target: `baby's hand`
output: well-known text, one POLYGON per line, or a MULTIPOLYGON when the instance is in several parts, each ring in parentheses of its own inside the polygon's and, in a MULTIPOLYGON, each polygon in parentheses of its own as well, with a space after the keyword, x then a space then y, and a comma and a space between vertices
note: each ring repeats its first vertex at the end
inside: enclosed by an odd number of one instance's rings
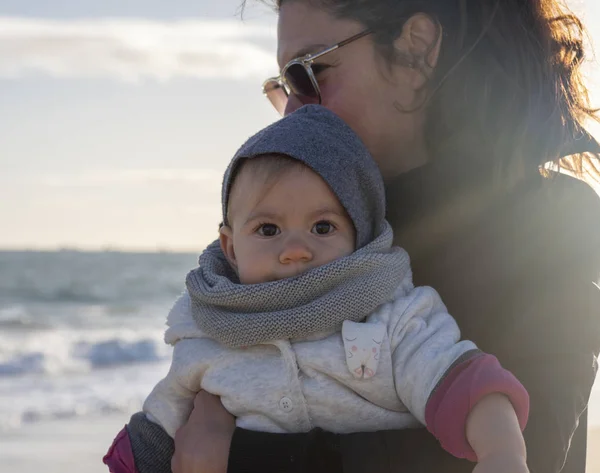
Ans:
POLYGON ((523 457, 515 454, 496 454, 494 455, 490 455, 482 459, 473 470, 473 473, 530 473, 523 457))

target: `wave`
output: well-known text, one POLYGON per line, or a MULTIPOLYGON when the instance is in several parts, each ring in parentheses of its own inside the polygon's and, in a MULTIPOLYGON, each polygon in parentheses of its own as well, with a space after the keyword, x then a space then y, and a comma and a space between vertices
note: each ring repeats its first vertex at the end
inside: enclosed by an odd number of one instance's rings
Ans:
POLYGON ((163 343, 161 331, 137 337, 129 335, 114 336, 107 338, 86 339, 86 334, 78 334, 70 332, 51 332, 44 334, 38 333, 36 339, 24 340, 20 343, 13 341, 13 347, 7 347, 6 343, 0 344, 0 378, 28 375, 53 375, 79 373, 111 367, 169 360, 171 349, 163 343))
POLYGON ((168 370, 168 361, 134 366, 122 366, 108 370, 102 370, 65 377, 53 377, 41 379, 37 377, 0 378, 0 432, 18 429, 24 425, 56 420, 64 420, 117 413, 129 415, 140 410, 144 399, 159 380, 168 370))
POLYGON ((125 364, 160 361, 166 358, 164 347, 164 342, 151 339, 147 339, 131 342, 124 341, 119 339, 113 339, 94 343, 82 342, 76 345, 74 349, 74 356, 78 359, 86 360, 92 368, 106 367, 125 364))
POLYGON ((105 399, 96 399, 85 402, 80 401, 73 405, 45 405, 29 406, 21 410, 11 412, 5 415, 3 420, 0 420, 0 432, 20 427, 24 425, 47 421, 71 419, 95 415, 105 415, 117 413, 124 414, 131 414, 140 410, 144 398, 141 396, 135 396, 128 399, 115 400, 105 399))
POLYGON ((36 319, 23 307, 18 305, 16 306, 11 306, 0 308, 0 329, 15 330, 43 330, 51 328, 49 324, 42 320, 36 319))
POLYGON ((48 323, 37 321, 30 319, 21 319, 15 318, 13 319, 0 319, 0 329, 27 330, 43 330, 50 329, 51 325, 48 323))

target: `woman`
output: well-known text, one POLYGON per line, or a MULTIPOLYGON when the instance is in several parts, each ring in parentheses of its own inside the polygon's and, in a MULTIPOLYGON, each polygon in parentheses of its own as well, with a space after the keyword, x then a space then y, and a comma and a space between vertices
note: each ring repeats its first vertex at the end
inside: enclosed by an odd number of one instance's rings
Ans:
MULTIPOLYGON (((593 116, 578 69, 583 59, 580 22, 573 16, 565 16, 556 0, 284 0, 277 3, 279 15, 278 56, 283 76, 265 83, 265 91, 277 108, 287 114, 305 103, 320 102, 337 113, 357 131, 374 156, 387 182, 388 213, 399 244, 412 256, 415 284, 436 287, 467 338, 474 340, 480 348, 497 356, 524 384, 531 396, 531 414, 526 434, 530 471, 582 473, 585 469, 586 405, 595 375, 595 358, 599 350, 600 292, 595 284, 600 273, 600 200, 588 184, 548 169, 560 167, 580 177, 597 177, 597 145, 582 128, 584 120, 593 116), (305 61, 292 61, 312 53, 305 61)), ((335 435, 319 431, 298 435, 264 434, 237 429, 216 398, 201 393, 188 423, 176 436, 172 471, 209 473, 242 472, 467 472, 473 465, 447 455, 426 430, 335 435)))

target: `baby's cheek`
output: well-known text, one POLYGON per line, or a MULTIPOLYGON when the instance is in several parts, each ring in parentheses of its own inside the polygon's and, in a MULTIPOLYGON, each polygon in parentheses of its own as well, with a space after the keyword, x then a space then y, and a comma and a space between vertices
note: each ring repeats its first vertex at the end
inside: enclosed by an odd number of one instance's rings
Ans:
POLYGON ((338 249, 338 259, 343 257, 348 256, 354 252, 356 248, 355 239, 354 234, 349 235, 347 234, 343 236, 343 240, 339 242, 338 249))
POLYGON ((238 276, 242 284, 255 284, 264 282, 268 280, 271 274, 269 268, 268 258, 260 253, 256 252, 252 253, 248 253, 238 256, 238 276))
POLYGON ((255 284, 261 282, 261 273, 260 268, 248 262, 244 262, 238 265, 238 276, 242 284, 255 284))
POLYGON ((353 234, 348 232, 340 232, 335 238, 330 240, 322 247, 321 264, 328 263, 350 255, 355 251, 355 239, 353 234))

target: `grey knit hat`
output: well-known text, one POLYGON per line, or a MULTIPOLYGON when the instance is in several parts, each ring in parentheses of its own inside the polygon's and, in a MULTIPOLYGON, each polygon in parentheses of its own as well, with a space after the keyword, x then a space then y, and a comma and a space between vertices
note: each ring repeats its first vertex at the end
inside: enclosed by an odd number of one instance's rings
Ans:
POLYGON ((353 221, 357 235, 357 248, 361 248, 376 238, 383 229, 385 214, 385 195, 383 182, 379 169, 361 140, 346 123, 331 111, 320 105, 307 105, 267 127, 252 137, 237 151, 224 176, 222 190, 223 222, 227 223, 226 216, 229 196, 236 167, 242 159, 249 159, 268 154, 281 154, 302 162, 323 178, 337 197, 353 221))

